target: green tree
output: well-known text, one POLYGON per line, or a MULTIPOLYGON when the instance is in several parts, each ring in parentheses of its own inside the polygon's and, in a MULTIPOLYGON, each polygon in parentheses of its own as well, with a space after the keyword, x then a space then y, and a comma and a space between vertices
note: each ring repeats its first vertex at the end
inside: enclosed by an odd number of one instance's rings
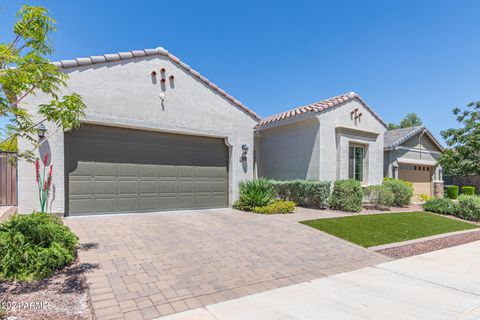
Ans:
POLYGON ((394 123, 389 123, 388 126, 388 130, 389 130, 412 127, 417 126, 421 126, 423 123, 420 117, 415 113, 408 113, 401 121, 399 125, 398 125, 394 123))
POLYGON ((453 113, 456 117, 457 121, 461 124, 461 128, 452 128, 441 132, 441 136, 444 138, 448 148, 441 156, 440 162, 446 174, 471 175, 480 175, 480 101, 467 104, 467 109, 462 111, 460 108, 454 108, 453 113))
POLYGON ((33 151, 38 145, 35 128, 40 122, 51 121, 67 130, 79 126, 81 120, 85 115, 84 110, 85 106, 78 94, 61 95, 61 90, 65 88, 68 77, 52 64, 47 57, 53 53, 53 47, 49 37, 51 33, 56 31, 55 20, 49 16, 47 9, 41 7, 24 5, 17 14, 17 20, 13 27, 14 39, 8 43, 0 43, 0 117, 5 117, 10 119, 7 129, 8 135, 0 141, 0 145, 16 143, 18 136, 27 139, 31 142, 30 150, 23 150, 19 157, 24 157, 29 160, 33 159, 33 151), (34 121, 32 115, 23 107, 22 103, 29 95, 41 94, 48 97, 49 102, 37 106, 37 112, 40 117, 41 121, 34 121))

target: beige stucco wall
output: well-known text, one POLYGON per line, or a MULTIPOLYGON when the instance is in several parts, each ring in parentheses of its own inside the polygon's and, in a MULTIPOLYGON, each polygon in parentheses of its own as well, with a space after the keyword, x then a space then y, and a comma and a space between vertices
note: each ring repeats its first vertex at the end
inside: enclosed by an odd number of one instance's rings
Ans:
MULTIPOLYGON (((253 178, 253 131, 256 121, 248 114, 203 83, 165 56, 156 55, 147 57, 73 68, 63 70, 70 76, 68 92, 74 91, 80 94, 87 106, 85 122, 123 127, 225 138, 230 148, 230 164, 229 168, 230 190, 230 204, 238 198, 238 182, 244 180, 253 178), (151 77, 151 71, 156 70, 158 80, 161 67, 166 69, 167 82, 163 85, 151 77), (246 161, 240 161, 242 151, 241 144, 247 144, 250 149, 246 161), (161 93, 166 94, 163 104, 159 97, 161 93), (172 83, 168 78, 171 74, 175 77, 172 83)), ((52 155, 52 163, 54 167, 54 189, 49 208, 53 212, 63 212, 65 200, 64 189, 64 155, 63 132, 51 123, 47 123, 49 136, 41 150, 35 150, 38 155, 48 150, 52 155)), ((18 168, 19 212, 29 212, 38 207, 37 190, 34 181, 34 165, 21 161, 18 168)), ((38 104, 46 102, 45 97, 40 95, 26 100, 24 106, 33 111, 38 104)), ((30 146, 25 140, 21 140, 18 145, 22 149, 30 146)))

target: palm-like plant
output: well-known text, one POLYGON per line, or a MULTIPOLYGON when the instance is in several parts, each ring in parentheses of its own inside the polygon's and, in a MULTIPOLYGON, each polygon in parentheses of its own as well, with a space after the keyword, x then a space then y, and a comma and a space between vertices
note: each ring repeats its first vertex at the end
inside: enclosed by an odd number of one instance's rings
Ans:
POLYGON ((241 182, 239 186, 240 192, 239 204, 238 207, 244 210, 250 211, 255 207, 260 207, 272 204, 275 198, 275 190, 273 185, 266 179, 259 179, 241 182))

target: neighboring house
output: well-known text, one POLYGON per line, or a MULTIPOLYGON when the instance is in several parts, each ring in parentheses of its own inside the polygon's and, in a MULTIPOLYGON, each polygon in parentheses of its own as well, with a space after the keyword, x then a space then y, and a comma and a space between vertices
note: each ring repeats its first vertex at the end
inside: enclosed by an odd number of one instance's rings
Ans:
POLYGON ((430 196, 434 194, 434 181, 442 181, 442 172, 441 167, 438 163, 438 159, 443 151, 443 147, 425 127, 421 126, 386 131, 384 135, 384 175, 391 178, 407 180, 413 183, 414 191, 415 194, 426 194, 430 196))
MULTIPOLYGON (((216 208, 231 206, 238 197, 238 185, 240 181, 249 180, 259 176, 278 179, 317 179, 330 181, 349 178, 361 181, 363 185, 381 184, 383 177, 385 123, 356 93, 349 93, 262 119, 244 105, 164 49, 156 48, 61 61, 53 63, 69 76, 68 87, 63 94, 80 93, 86 105, 86 116, 81 127, 66 133, 54 124, 45 122, 48 132, 36 153, 42 160, 46 153, 54 169, 52 190, 47 210, 68 215, 216 208)), ((402 179, 404 167, 394 174, 394 166, 409 158, 434 170, 437 161, 430 159, 441 151, 441 146, 427 133, 421 140, 420 157, 416 148, 400 138, 387 144, 385 170, 402 179)), ((23 214, 39 208, 34 164, 18 161, 18 210, 23 214)), ((22 106, 37 116, 33 120, 40 123, 35 107, 48 101, 48 97, 38 94, 24 100, 22 106)), ((17 145, 20 151, 30 146, 26 140, 20 139, 17 145)))
MULTIPOLYGON (((259 117, 244 105, 164 49, 158 48, 59 61, 54 64, 69 75, 68 88, 64 93, 76 92, 81 95, 87 107, 84 124, 80 129, 65 133, 51 123, 45 123, 48 130, 47 138, 40 148, 39 157, 49 152, 54 170, 54 189, 50 198, 49 210, 53 212, 63 212, 68 215, 210 208, 231 206, 238 196, 238 181, 253 179, 253 127, 258 123, 259 117)), ((38 207, 38 192, 35 180, 34 166, 30 163, 20 162, 18 168, 19 212, 30 212, 38 207)), ((34 112, 33 107, 47 101, 44 95, 29 96, 23 106, 34 112)), ((19 149, 26 148, 27 141, 20 140, 19 149)))
POLYGON ((339 179, 355 179, 361 181, 363 185, 381 184, 383 177, 383 145, 386 126, 380 117, 355 93, 351 92, 309 105, 299 107, 264 119, 256 126, 256 157, 258 164, 258 176, 277 179, 315 179, 332 181, 339 179))

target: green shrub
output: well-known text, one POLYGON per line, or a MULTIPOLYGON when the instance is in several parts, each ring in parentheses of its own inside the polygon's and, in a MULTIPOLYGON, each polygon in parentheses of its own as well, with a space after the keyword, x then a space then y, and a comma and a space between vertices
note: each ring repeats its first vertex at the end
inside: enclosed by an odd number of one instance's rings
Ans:
POLYGON ((235 207, 240 210, 250 211, 257 207, 267 206, 273 202, 275 198, 275 189, 270 181, 263 179, 259 179, 241 182, 239 186, 239 200, 235 203, 235 207))
POLYGON ((461 190, 462 195, 475 195, 475 187, 473 186, 463 186, 462 185, 461 190))
POLYGON ((457 199, 459 194, 459 187, 457 186, 447 186, 446 189, 447 193, 447 197, 450 199, 457 199))
POLYGON ((413 196, 413 188, 410 183, 406 181, 398 179, 384 179, 383 183, 382 185, 389 189, 393 192, 394 196, 394 201, 393 206, 406 206, 410 204, 413 196))
POLYGON ((278 200, 280 201, 275 201, 275 202, 266 206, 256 207, 253 210, 253 212, 263 214, 281 214, 292 213, 295 209, 295 203, 292 201, 288 201, 278 200))
POLYGON ((458 205, 451 200, 447 198, 432 198, 428 200, 423 204, 423 209, 426 211, 442 214, 456 215, 458 207, 458 205))
POLYGON ((26 281, 37 279, 43 279, 62 267, 72 262, 75 256, 75 250, 77 243, 77 238, 63 222, 57 217, 49 214, 41 213, 33 213, 29 215, 14 215, 6 221, 0 224, 0 278, 15 280, 26 281))
POLYGON ((467 220, 476 221, 480 221, 480 197, 476 196, 466 195, 462 195, 458 198, 458 202, 456 216, 463 219, 467 220))
POLYGON ((328 200, 330 193, 331 182, 312 180, 301 180, 279 181, 271 180, 272 184, 275 186, 278 197, 283 200, 290 200, 303 207, 328 208, 328 200))
POLYGON ((383 208, 392 206, 394 203, 394 195, 392 191, 388 188, 382 185, 373 185, 364 188, 364 199, 376 208, 383 208))
POLYGON ((363 191, 360 182, 355 180, 350 179, 348 180, 336 180, 334 183, 333 190, 329 200, 329 204, 330 208, 338 210, 353 212, 358 212, 362 210, 363 191))

